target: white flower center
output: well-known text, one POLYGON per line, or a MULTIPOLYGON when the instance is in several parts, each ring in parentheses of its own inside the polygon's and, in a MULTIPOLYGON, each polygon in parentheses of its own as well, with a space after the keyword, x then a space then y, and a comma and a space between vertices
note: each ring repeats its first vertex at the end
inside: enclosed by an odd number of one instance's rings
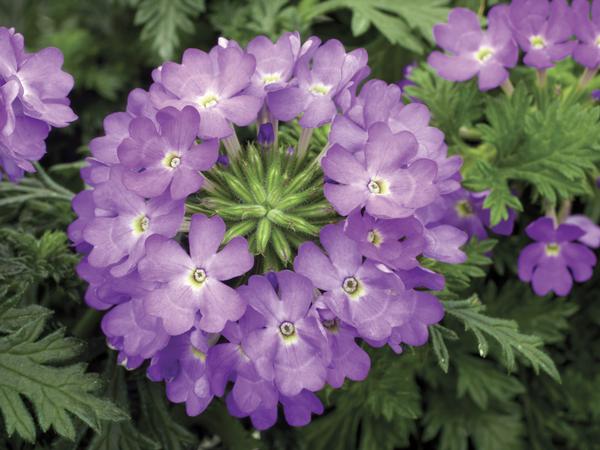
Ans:
POLYGON ((163 165, 168 168, 174 169, 180 166, 181 162, 181 158, 178 154, 173 152, 169 152, 165 157, 163 160, 163 165))
POLYGON ((458 216, 462 218, 467 217, 469 217, 473 215, 473 209, 470 203, 466 200, 461 200, 456 203, 455 208, 456 211, 458 216))
POLYGON ((327 95, 330 91, 332 86, 328 86, 321 83, 316 83, 311 86, 310 85, 309 91, 314 95, 323 96, 327 95))
POLYGON ((354 277, 346 277, 343 282, 342 287, 345 292, 349 294, 353 294, 357 292, 359 288, 359 284, 358 280, 354 277))
POLYGON ((385 194, 389 191, 387 182, 384 180, 379 180, 371 179, 367 185, 368 190, 373 194, 380 195, 385 194))
POLYGON ((279 73, 271 73, 267 74, 262 75, 262 81, 264 85, 267 85, 278 82, 281 80, 281 74, 279 73))
POLYGON ((201 108, 207 109, 213 107, 218 104, 219 100, 219 98, 216 94, 210 93, 206 93, 206 94, 199 98, 197 102, 201 108))
POLYGON ((485 46, 481 46, 475 53, 475 57, 480 63, 484 63, 488 61, 494 55, 494 51, 492 48, 485 46))
POLYGON ((594 42, 597 47, 600 47, 600 35, 598 35, 595 40, 594 42))
POLYGON ((293 323, 288 321, 283 321, 279 326, 279 330, 281 334, 285 337, 290 337, 295 334, 295 327, 293 323))
POLYGON ((534 35, 529 38, 530 43, 532 47, 533 48, 537 50, 545 48, 547 44, 546 43, 545 39, 540 35, 534 35))
POLYGON ((545 250, 546 255, 551 257, 555 257, 559 255, 560 253, 560 248, 559 244, 555 243, 550 243, 546 245, 545 250))
POLYGON ((133 220, 133 226, 132 226, 135 233, 140 234, 145 233, 149 228, 150 223, 150 219, 146 216, 142 215, 133 220))
POLYGON ((198 268, 193 271, 192 276, 193 282, 198 285, 199 285, 203 284, 206 280, 207 279, 207 275, 204 269, 200 268, 198 268))
POLYGON ((383 237, 379 231, 375 229, 369 231, 367 237, 368 242, 369 242, 374 245, 374 246, 379 247, 383 241, 383 237))

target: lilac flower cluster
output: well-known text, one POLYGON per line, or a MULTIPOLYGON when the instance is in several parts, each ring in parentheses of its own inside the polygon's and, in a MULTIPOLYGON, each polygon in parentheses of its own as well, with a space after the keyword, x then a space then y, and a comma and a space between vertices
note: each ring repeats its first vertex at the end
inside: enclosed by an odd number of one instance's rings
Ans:
POLYGON ((69 106, 68 95, 74 84, 73 78, 61 70, 64 55, 56 48, 46 48, 34 53, 25 52, 23 36, 11 28, 0 27, 0 180, 5 176, 12 181, 17 181, 22 178, 25 172, 35 172, 32 162, 39 160, 45 153, 45 141, 51 127, 65 127, 77 118, 69 106))
POLYGON ((135 89, 129 96, 126 111, 109 115, 104 122, 105 135, 90 142, 91 156, 81 175, 91 189, 79 193, 72 204, 79 218, 69 228, 70 238, 84 256, 77 271, 89 284, 85 301, 93 308, 107 311, 101 325, 110 346, 119 352, 119 362, 131 370, 149 360, 147 375, 153 380, 166 382, 168 399, 185 405, 189 415, 201 414, 214 397, 225 397, 231 415, 250 418, 257 429, 269 428, 277 419, 278 404, 282 403, 286 421, 293 425, 304 425, 324 408, 315 393, 327 384, 338 389, 346 379, 363 380, 368 374, 371 360, 357 339, 376 347, 387 344, 400 353, 403 345, 421 346, 428 340, 428 326, 443 319, 443 306, 434 296, 416 288, 441 289, 444 277, 419 266, 420 255, 450 263, 465 261, 461 248, 468 235, 428 210, 459 193, 461 158, 448 156, 442 132, 429 126, 430 114, 424 104, 403 104, 401 88, 374 79, 358 90, 358 84, 368 75, 367 54, 361 49, 348 52, 336 39, 323 43, 313 37, 302 43, 297 33, 286 33, 275 42, 259 36, 245 48, 223 39, 208 53, 195 49, 186 50, 181 63, 167 62, 154 71, 150 91, 135 89), (236 162, 256 155, 238 141, 235 127, 253 126, 265 161, 279 161, 275 143, 284 138, 277 133, 283 125, 302 128, 295 151, 287 151, 288 142, 281 142, 287 166, 309 164, 299 176, 314 176, 320 162, 326 179, 318 188, 339 215, 333 220, 330 206, 302 216, 301 207, 291 216, 271 206, 287 191, 277 191, 277 171, 263 167, 270 201, 245 209, 241 201, 252 194, 236 187, 245 181, 236 162), (225 223, 241 207, 241 214, 259 214, 258 234, 278 226, 274 241, 302 227, 312 233, 311 217, 328 214, 314 240, 308 234, 285 270, 264 270, 267 255, 257 249, 256 238, 240 231, 247 221, 225 223), (226 188, 214 185, 214 178, 229 182, 241 200, 227 204, 226 215, 198 212, 219 202, 198 200, 205 193, 219 193, 226 188), (331 124, 327 146, 317 150, 308 143, 313 129, 331 124), (220 178, 209 175, 219 169, 220 178))
POLYGON ((487 28, 483 30, 476 14, 468 9, 458 8, 451 11, 447 23, 434 26, 434 35, 437 43, 445 52, 434 51, 427 60, 442 78, 452 81, 465 81, 478 75, 479 88, 483 91, 501 86, 510 92, 511 88, 508 69, 515 67, 519 58, 519 48, 523 53, 523 64, 537 69, 540 73, 554 66, 556 62, 571 56, 591 73, 595 73, 600 65, 600 0, 593 0, 591 7, 589 0, 574 0, 571 6, 564 0, 513 0, 509 5, 503 4, 494 6, 489 12, 487 18, 487 28))
POLYGON ((582 282, 591 278, 597 259, 591 248, 595 249, 600 247, 600 227, 584 215, 572 215, 559 225, 552 217, 542 217, 529 224, 525 230, 528 236, 536 242, 528 245, 520 253, 518 263, 518 272, 520 280, 531 283, 534 291, 537 295, 543 296, 551 292, 563 297, 569 293, 573 285, 573 281, 582 282))

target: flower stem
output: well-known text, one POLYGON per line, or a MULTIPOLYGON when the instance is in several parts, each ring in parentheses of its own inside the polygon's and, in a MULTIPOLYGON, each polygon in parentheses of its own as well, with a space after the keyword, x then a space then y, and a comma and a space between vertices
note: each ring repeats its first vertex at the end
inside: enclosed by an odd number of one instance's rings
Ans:
POLYGON ((578 83, 577 88, 578 91, 584 89, 590 82, 594 77, 598 71, 600 69, 598 68, 592 69, 586 68, 585 69, 580 78, 578 83))
POLYGON ((33 164, 41 180, 46 187, 58 194, 61 194, 71 199, 76 195, 71 191, 63 186, 59 184, 51 178, 39 162, 34 162, 33 164))
POLYGON ((83 339, 88 337, 92 335, 100 320, 102 316, 101 312, 90 308, 86 310, 86 311, 76 323, 72 330, 72 334, 76 337, 83 339))
POLYGON ((508 97, 511 97, 514 91, 514 87, 509 78, 508 78, 502 83, 501 88, 508 97))
POLYGON ((310 140, 312 136, 314 129, 312 128, 304 128, 302 130, 298 145, 298 156, 299 160, 302 160, 306 154, 309 146, 310 140))
POLYGON ((486 6, 486 0, 480 0, 479 4, 478 15, 481 17, 483 17, 485 12, 486 6))
POLYGON ((562 202, 557 218, 559 224, 564 222, 570 214, 571 213, 572 201, 569 199, 567 199, 562 202))
POLYGON ((539 88, 543 88, 546 86, 547 78, 547 73, 546 69, 538 69, 536 72, 537 79, 537 83, 539 88))
POLYGON ((239 154, 241 149, 241 145, 239 141, 234 127, 232 125, 232 135, 229 136, 223 139, 222 141, 226 149, 228 156, 232 159, 236 158, 239 154))

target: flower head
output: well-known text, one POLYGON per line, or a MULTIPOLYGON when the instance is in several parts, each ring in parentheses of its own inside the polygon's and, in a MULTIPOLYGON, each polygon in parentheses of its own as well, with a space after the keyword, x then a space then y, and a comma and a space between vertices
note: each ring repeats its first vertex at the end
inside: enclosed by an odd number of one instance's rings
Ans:
POLYGON ((285 396, 296 396, 304 389, 315 391, 324 387, 328 362, 325 358, 327 341, 320 329, 316 318, 309 313, 314 293, 314 288, 310 280, 299 274, 289 271, 276 272, 277 290, 265 276, 252 276, 247 285, 239 287, 239 293, 255 311, 261 314, 264 320, 264 326, 246 335, 242 344, 244 350, 253 361, 258 372, 265 379, 272 380, 280 393, 285 396))
POLYGON ((434 52, 429 56, 428 62, 438 73, 441 77, 451 81, 465 81, 477 75, 479 80, 479 88, 484 91, 500 86, 508 77, 507 68, 515 67, 518 57, 518 49, 512 38, 511 32, 503 18, 491 11, 487 30, 482 30, 477 15, 468 9, 456 8, 450 12, 447 24, 439 24, 434 27, 434 34, 437 44, 448 53, 434 52))
POLYGON ((171 197, 177 201, 196 191, 202 186, 203 178, 199 172, 210 169, 216 162, 218 155, 218 140, 210 140, 202 144, 196 144, 196 138, 200 117, 195 109, 189 106, 180 111, 171 107, 159 111, 155 117, 160 130, 157 130, 152 120, 142 117, 133 119, 129 125, 129 136, 122 141, 117 150, 120 162, 130 170, 123 173, 123 182, 128 189, 142 196, 150 198, 158 196, 168 190, 171 197))
POLYGON ((408 164, 417 151, 417 143, 413 135, 408 132, 393 134, 386 124, 377 123, 369 129, 369 137, 362 154, 357 157, 339 145, 334 145, 327 153, 321 164, 325 175, 333 181, 325 184, 324 191, 326 197, 341 215, 347 215, 358 207, 365 207, 367 212, 375 217, 388 218, 400 218, 412 215, 415 210, 432 202, 439 193, 434 183, 438 165, 430 159, 419 159, 408 164))
POLYGON ((571 11, 565 0, 513 0, 509 7, 508 14, 515 39, 525 54, 523 62, 527 65, 540 69, 546 69, 554 66, 555 62, 565 58, 571 54, 576 44, 571 38, 573 33, 571 11))
POLYGON ((181 64, 170 62, 164 64, 160 73, 160 79, 150 88, 152 103, 159 109, 169 106, 180 108, 191 106, 197 110, 200 116, 199 128, 197 134, 202 138, 222 138, 230 136, 233 132, 232 125, 245 126, 255 120, 262 105, 262 99, 244 92, 249 85, 256 68, 256 61, 253 56, 235 46, 222 47, 217 45, 208 53, 195 49, 189 49, 184 52, 181 64))
POLYGON ((30 161, 38 161, 45 152, 45 140, 51 127, 65 127, 78 118, 69 106, 68 95, 74 84, 72 76, 61 70, 63 55, 56 47, 45 48, 35 53, 29 53, 24 50, 24 37, 11 29, 0 27, 0 168, 13 181, 19 180, 25 172, 35 171, 30 161))
POLYGON ((241 237, 234 238, 219 251, 225 232, 225 224, 220 217, 210 218, 199 214, 192 217, 189 234, 190 252, 189 256, 176 241, 158 237, 149 240, 146 247, 146 255, 139 265, 139 271, 142 279, 155 282, 164 283, 162 287, 151 292, 147 298, 146 309, 149 314, 161 318, 168 334, 177 335, 187 331, 194 325, 197 311, 201 315, 197 327, 204 331, 213 333, 220 332, 228 321, 238 320, 245 311, 246 303, 235 290, 222 282, 244 274, 253 266, 253 256, 249 253, 246 240, 241 237))
POLYGON ((545 295, 552 291, 556 294, 562 296, 566 295, 570 292, 574 279, 579 282, 588 280, 592 274, 592 270, 596 263, 596 256, 584 245, 574 242, 586 233, 576 225, 566 224, 555 226, 552 219, 548 217, 541 217, 527 226, 526 231, 528 236, 537 242, 528 245, 521 252, 518 263, 519 271, 519 278, 523 281, 531 281, 535 293, 540 296, 545 295))
POLYGON ((309 52, 298 59, 295 75, 297 86, 292 86, 269 93, 267 97, 267 104, 274 118, 281 120, 290 120, 303 113, 299 123, 303 128, 315 128, 331 121, 336 114, 337 108, 348 104, 351 97, 351 91, 359 81, 367 75, 366 69, 367 55, 364 49, 357 49, 347 54, 342 44, 336 40, 329 40, 313 52, 309 52))
POLYGON ((589 0, 574 0, 572 8, 573 12, 573 30, 578 40, 577 44, 573 51, 573 59, 582 65, 590 69, 596 69, 600 64, 600 0, 593 0, 591 7, 589 0))

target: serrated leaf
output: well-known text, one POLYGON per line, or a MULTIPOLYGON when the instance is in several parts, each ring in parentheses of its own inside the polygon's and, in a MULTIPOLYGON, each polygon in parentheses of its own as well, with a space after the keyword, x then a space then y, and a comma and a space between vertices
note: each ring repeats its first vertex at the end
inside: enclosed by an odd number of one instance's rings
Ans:
MULTIPOLYGON (((83 351, 81 341, 64 337, 64 330, 60 329, 42 338, 44 326, 49 314, 44 312, 12 333, 0 338, 0 396, 8 402, 0 402, 0 406, 9 436, 15 432, 28 442, 34 442, 35 434, 31 427, 33 420, 30 412, 24 407, 21 397, 25 397, 31 403, 41 430, 45 432, 52 428, 60 435, 72 440, 75 436, 75 428, 72 416, 76 416, 93 429, 100 430, 102 420, 118 421, 127 417, 122 410, 109 401, 101 398, 95 394, 102 385, 97 374, 85 373, 85 366, 81 364, 61 365, 83 351)), ((1 328, 5 330, 9 328, 5 323, 9 314, 4 313, 0 319, 4 324, 1 328)))
POLYGON ((477 339, 480 354, 483 358, 487 353, 489 336, 500 346, 503 363, 509 371, 514 371, 516 367, 516 355, 518 355, 532 367, 536 373, 543 371, 556 381, 560 383, 560 375, 552 359, 540 349, 543 343, 539 337, 531 335, 526 335, 519 332, 517 323, 511 320, 496 318, 485 315, 485 307, 475 295, 466 300, 444 302, 446 314, 459 320, 464 326, 466 331, 472 331, 477 339))
POLYGON ((193 19, 205 10, 204 0, 141 0, 137 7, 134 23, 138 25, 143 25, 141 36, 142 39, 151 41, 153 47, 162 59, 172 59, 180 41, 179 32, 191 33, 194 29, 193 19))

